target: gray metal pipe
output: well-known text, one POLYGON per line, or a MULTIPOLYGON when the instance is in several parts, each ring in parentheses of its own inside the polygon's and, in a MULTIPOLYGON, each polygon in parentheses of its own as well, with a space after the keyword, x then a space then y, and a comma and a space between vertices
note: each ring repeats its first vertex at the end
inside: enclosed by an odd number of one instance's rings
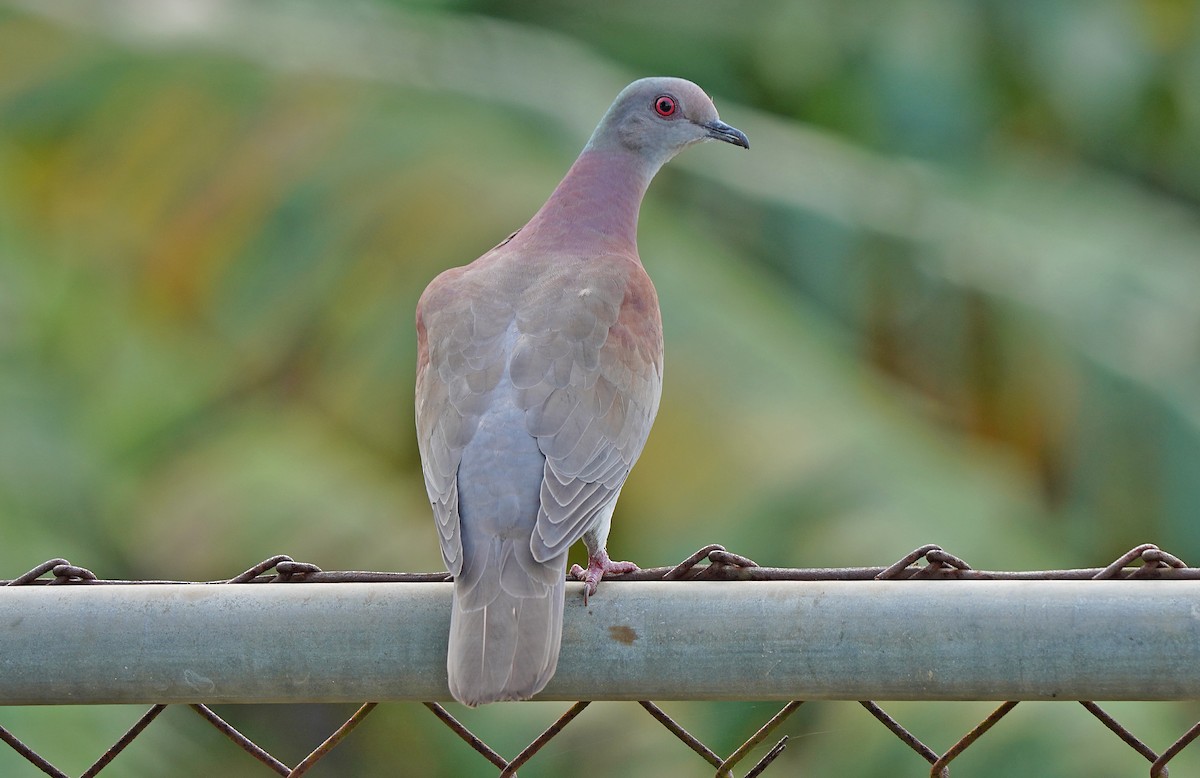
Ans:
MULTIPOLYGON (((610 581, 584 606, 579 584, 569 585, 558 673, 540 698, 565 700, 982 699, 1200 700, 1200 581, 639 582, 610 581)), ((328 584, 23 586, 0 588, 0 704, 332 702, 447 699, 445 656, 451 587, 443 583, 346 583, 328 584)))

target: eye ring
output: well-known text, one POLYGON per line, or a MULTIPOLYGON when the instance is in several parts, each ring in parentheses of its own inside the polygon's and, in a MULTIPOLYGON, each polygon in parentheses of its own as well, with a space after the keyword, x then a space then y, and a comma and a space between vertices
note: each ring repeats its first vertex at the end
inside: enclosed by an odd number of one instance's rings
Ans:
POLYGON ((663 94, 655 98, 654 103, 654 108, 657 114, 662 117, 667 118, 675 114, 677 109, 677 105, 675 99, 670 96, 663 94))

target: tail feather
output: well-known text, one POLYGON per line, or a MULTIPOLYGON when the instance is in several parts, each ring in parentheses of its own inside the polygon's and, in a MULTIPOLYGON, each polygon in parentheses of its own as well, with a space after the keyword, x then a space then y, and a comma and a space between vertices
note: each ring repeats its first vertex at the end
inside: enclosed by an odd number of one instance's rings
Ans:
POLYGON ((496 587, 496 596, 486 605, 471 609, 462 607, 456 583, 451 618, 447 664, 450 690, 455 699, 469 707, 497 701, 527 699, 543 689, 553 675, 556 668, 561 639, 565 584, 564 576, 560 572, 554 585, 540 587, 544 593, 536 596, 520 596, 512 594, 503 586, 496 587))

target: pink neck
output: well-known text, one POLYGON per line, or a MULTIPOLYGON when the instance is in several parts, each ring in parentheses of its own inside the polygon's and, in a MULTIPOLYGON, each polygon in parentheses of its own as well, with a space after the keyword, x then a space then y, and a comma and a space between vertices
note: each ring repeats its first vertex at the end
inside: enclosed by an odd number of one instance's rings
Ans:
POLYGON ((547 201, 512 242, 546 249, 592 253, 616 251, 636 255, 636 230, 641 201, 654 172, 647 172, 645 162, 635 154, 619 151, 603 151, 588 148, 584 150, 547 201))

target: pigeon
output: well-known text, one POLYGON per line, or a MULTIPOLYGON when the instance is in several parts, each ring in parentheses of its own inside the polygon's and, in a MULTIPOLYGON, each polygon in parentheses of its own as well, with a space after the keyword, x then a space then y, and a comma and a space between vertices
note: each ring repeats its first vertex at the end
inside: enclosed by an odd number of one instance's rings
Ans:
POLYGON ((589 554, 587 569, 573 565, 571 576, 583 582, 585 600, 605 576, 636 571, 636 564, 611 561, 606 548, 612 515, 624 483, 643 448, 660 403, 663 371, 663 334, 656 291, 639 258, 635 235, 642 198, 656 172, 685 147, 711 139, 749 149, 747 135, 720 120, 711 98, 695 84, 677 77, 640 78, 621 91, 556 189, 529 222, 470 264, 444 271, 429 284, 417 304, 416 426, 423 474, 435 518, 443 559, 454 579, 447 661, 449 692, 467 706, 529 698, 541 691, 554 674, 560 649, 568 549, 582 538, 589 554))

